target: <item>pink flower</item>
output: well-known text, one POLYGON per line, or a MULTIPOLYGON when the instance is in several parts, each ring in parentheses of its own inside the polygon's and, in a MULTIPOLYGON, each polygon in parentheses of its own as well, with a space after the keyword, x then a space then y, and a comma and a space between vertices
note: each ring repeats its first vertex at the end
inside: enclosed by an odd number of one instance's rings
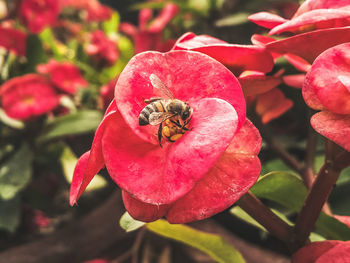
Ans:
POLYGON ((149 23, 149 21, 152 17, 153 13, 151 9, 142 9, 139 14, 139 28, 137 28, 133 25, 125 22, 120 24, 120 31, 132 37, 135 47, 135 52, 138 53, 145 51, 153 50, 165 52, 170 50, 171 45, 167 42, 163 43, 163 31, 166 26, 178 12, 179 10, 178 6, 172 3, 167 3, 159 15, 159 16, 149 23))
POLYGON ((299 8, 294 15, 294 17, 296 17, 302 14, 312 10, 321 9, 332 9, 330 8, 337 9, 341 9, 350 10, 350 1, 348 0, 341 0, 343 1, 335 0, 307 0, 302 3, 299 8))
POLYGON ((97 131, 90 151, 81 156, 75 169, 71 187, 70 200, 71 206, 75 203, 96 173, 105 166, 113 180, 122 188, 125 207, 132 217, 143 221, 152 221, 165 216, 171 223, 182 223, 207 218, 229 207, 245 193, 255 183, 260 171, 260 163, 257 157, 260 148, 261 138, 257 130, 245 117, 245 103, 239 83, 232 73, 221 64, 207 56, 198 52, 182 51, 173 51, 168 53, 144 52, 132 58, 119 77, 115 92, 115 99, 108 109, 97 131), (150 78, 151 74, 158 76, 174 95, 178 99, 188 103, 193 110, 193 114, 188 126, 181 138, 172 143, 162 137, 163 148, 159 146, 157 136, 158 126, 139 126, 139 114, 147 104, 143 100, 161 95, 151 82, 150 78))
POLYGON ((333 46, 350 41, 349 33, 350 29, 350 1, 346 0, 342 1, 310 0, 312 1, 305 1, 299 8, 294 15, 292 19, 285 19, 274 14, 262 12, 249 16, 250 20, 264 27, 271 29, 269 33, 270 35, 288 32, 296 35, 280 40, 266 43, 266 48, 273 53, 285 54, 287 53, 297 55, 311 63, 320 53, 333 46))
POLYGON ((26 43, 27 35, 22 31, 16 29, 4 27, 0 26, 0 36, 1 34, 0 42, 0 46, 15 53, 19 55, 24 56, 26 55, 26 43))
POLYGON ((348 151, 350 151, 350 68, 349 59, 350 43, 346 43, 331 48, 322 53, 315 61, 307 74, 303 87, 303 96, 306 103, 312 108, 322 111, 312 116, 311 123, 315 130, 324 136, 340 145, 348 151))
POLYGON ((339 44, 345 43, 350 41, 350 26, 346 26, 348 27, 331 28, 313 31, 301 34, 284 39, 272 42, 267 44, 266 47, 269 51, 283 54, 286 53, 290 53, 294 54, 303 58, 312 64, 316 57, 320 54, 327 49, 339 44))
POLYGON ((22 23, 33 33, 40 33, 45 27, 53 25, 56 21, 60 12, 60 1, 54 0, 22 0, 19 11, 19 17, 22 23))
POLYGON ((13 78, 3 84, 0 88, 0 96, 2 107, 8 116, 20 120, 26 120, 46 113, 51 111, 57 107, 59 103, 59 98, 50 82, 44 77, 34 74, 28 74, 23 76, 13 78))
POLYGON ((199 35, 197 36, 193 33, 186 33, 178 39, 172 50, 190 50, 200 52, 208 55, 225 65, 228 68, 238 77, 243 71, 250 70, 264 72, 268 72, 272 70, 274 63, 271 54, 263 47, 252 45, 241 45, 231 44, 216 38, 206 35, 199 35))
POLYGON ((119 57, 119 51, 116 43, 110 39, 108 37, 104 32, 100 30, 97 30, 92 32, 90 36, 90 40, 89 44, 85 47, 86 52, 90 55, 96 60, 104 65, 105 65, 109 66, 114 64, 119 57))
POLYGON ((261 26, 271 29, 268 35, 281 34, 279 33, 290 32, 296 34, 302 33, 319 29, 341 27, 350 25, 350 3, 348 0, 342 1, 317 1, 313 0, 304 2, 295 13, 292 19, 285 19, 277 15, 265 12, 260 12, 249 16, 248 19, 253 22, 261 26))
POLYGON ((350 241, 344 242, 345 241, 330 240, 319 242, 314 242, 300 249, 293 255, 292 259, 292 263, 331 263, 329 262, 336 263, 344 263, 349 262, 350 254, 350 241))
POLYGON ((42 64, 37 67, 37 71, 42 74, 48 74, 53 84, 59 89, 70 94, 75 94, 80 87, 87 87, 88 83, 82 76, 78 68, 73 64, 69 62, 64 62, 60 63, 52 59, 48 64, 42 64))

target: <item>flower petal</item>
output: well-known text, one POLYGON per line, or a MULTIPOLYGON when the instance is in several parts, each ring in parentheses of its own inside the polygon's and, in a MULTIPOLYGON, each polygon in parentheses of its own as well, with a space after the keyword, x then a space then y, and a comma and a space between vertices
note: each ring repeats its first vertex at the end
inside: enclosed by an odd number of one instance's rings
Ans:
POLYGON ((245 96, 250 96, 258 94, 264 93, 276 87, 282 82, 280 77, 275 76, 271 76, 250 74, 251 75, 248 75, 242 76, 238 78, 240 83, 242 87, 243 92, 245 96))
POLYGON ((252 70, 264 72, 268 72, 272 70, 273 66, 273 59, 270 53, 266 51, 264 47, 249 45, 234 45, 207 35, 187 35, 186 33, 185 37, 181 37, 182 41, 178 41, 173 48, 173 50, 191 50, 206 54, 228 67, 236 76, 240 75, 244 70, 252 70))
POLYGON ((326 241, 318 242, 314 242, 308 245, 303 247, 300 249, 295 253, 294 254, 292 258, 292 263, 319 263, 318 258, 329 251, 334 247, 343 242, 341 241, 328 240, 326 241))
POLYGON ((312 10, 282 24, 277 26, 270 30, 269 35, 279 34, 285 32, 291 32, 296 34, 311 31, 318 29, 332 28, 339 27, 350 26, 350 11, 345 10, 333 9, 318 9, 316 10, 312 10))
POLYGON ((293 106, 293 102, 289 99, 284 96, 284 95, 279 89, 275 88, 263 94, 260 94, 257 99, 256 106, 256 112, 261 116, 262 120, 263 123, 267 123, 272 120, 280 116, 288 110, 293 106))
POLYGON ((318 30, 298 35, 277 41, 269 43, 266 46, 267 49, 272 52, 283 53, 291 53, 299 56, 303 58, 312 64, 316 57, 320 54, 327 49, 336 45, 341 44, 346 42, 350 42, 350 27, 344 27, 340 28, 334 28, 318 30), (306 43, 317 43, 317 45, 310 45, 306 43))
POLYGON ((157 75, 171 91, 176 98, 189 103, 192 107, 192 103, 204 98, 210 97, 223 99, 231 104, 237 112, 239 120, 238 128, 244 123, 245 113, 245 103, 242 91, 239 82, 230 71, 217 61, 201 53, 188 51, 173 51, 166 53, 162 53, 150 51, 136 55, 128 64, 120 75, 116 86, 115 95, 118 107, 125 120, 133 131, 146 141, 156 144, 158 144, 155 135, 157 127, 143 126, 139 126, 139 122, 138 117, 143 108, 147 105, 143 100, 155 97, 160 97, 161 95, 156 93, 151 83, 149 78, 151 74, 157 75))
POLYGON ((162 31, 166 26, 173 18, 179 12, 179 8, 176 4, 172 3, 167 3, 169 4, 166 4, 157 18, 152 21, 148 29, 150 33, 151 32, 154 33, 158 33, 162 31))
POLYGON ((285 54, 284 56, 288 62, 294 66, 297 70, 301 71, 306 72, 311 68, 311 64, 306 61, 302 58, 298 56, 291 54, 285 54))
POLYGON ((284 83, 289 86, 299 89, 302 89, 305 78, 305 74, 295 74, 293 75, 286 75, 282 77, 284 83))
POLYGON ((311 121, 312 127, 319 133, 344 148, 345 150, 350 151, 350 115, 341 115, 337 114, 327 111, 319 112, 312 116, 311 121))
POLYGON ((104 161, 102 153, 102 148, 101 141, 105 131, 107 125, 111 125, 111 121, 115 121, 115 116, 117 115, 116 108, 114 100, 107 110, 106 114, 103 119, 96 131, 92 145, 91 150, 86 153, 79 158, 78 162, 74 171, 73 178, 71 186, 70 195, 70 205, 73 206, 79 198, 88 185, 92 179, 104 166, 104 161))
POLYGON ((182 223, 189 222, 206 218, 220 212, 229 207, 243 195, 256 181, 260 172, 260 162, 257 156, 259 152, 261 144, 261 138, 258 131, 248 119, 244 125, 234 137, 230 145, 226 151, 203 178, 195 186, 187 195, 175 202, 166 216, 168 221, 172 223, 182 223))
POLYGON ((275 27, 288 21, 288 20, 281 17, 275 14, 270 13, 266 12, 261 12, 250 15, 248 18, 248 20, 260 26, 270 29, 275 27))
POLYGON ((313 90, 317 97, 324 107, 333 112, 340 114, 350 114, 350 91, 348 87, 346 79, 350 78, 350 43, 345 43, 329 49, 324 52, 316 59, 306 77, 307 81, 304 86, 313 90))
POLYGON ((330 9, 328 8, 337 9, 341 8, 344 9, 350 9, 350 1, 348 0, 340 0, 342 1, 336 0, 307 0, 302 3, 294 15, 294 17, 296 17, 304 13, 317 9, 330 9))
POLYGON ((151 144, 141 139, 130 129, 126 123, 114 121, 106 129, 102 141, 103 154, 106 166, 112 179, 124 190, 131 194, 134 198, 150 204, 168 204, 178 199, 192 189, 195 184, 210 168, 229 145, 236 130, 238 120, 234 108, 228 103, 219 99, 204 99, 192 105, 194 109, 193 117, 190 124, 193 128, 174 143, 164 142, 162 148, 157 145, 151 144))
POLYGON ((129 194, 125 191, 122 191, 122 196, 124 205, 129 214, 135 219, 140 221, 147 222, 151 222, 161 218, 165 215, 168 210, 170 205, 156 205, 145 203, 134 198, 129 194))

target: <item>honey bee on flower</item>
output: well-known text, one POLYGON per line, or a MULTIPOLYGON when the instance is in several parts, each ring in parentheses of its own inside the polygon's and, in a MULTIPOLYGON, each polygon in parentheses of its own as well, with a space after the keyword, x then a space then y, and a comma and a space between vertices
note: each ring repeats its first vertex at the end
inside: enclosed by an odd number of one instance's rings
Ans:
POLYGON ((161 147, 162 147, 161 142, 162 136, 169 140, 167 141, 174 142, 181 138, 184 133, 188 130, 188 125, 192 117, 193 109, 185 102, 174 98, 173 94, 171 92, 167 87, 155 74, 150 74, 150 80, 152 85, 157 94, 161 94, 162 97, 154 97, 144 100, 148 105, 143 108, 139 116, 139 126, 152 125, 159 125, 158 134, 158 140, 161 147))

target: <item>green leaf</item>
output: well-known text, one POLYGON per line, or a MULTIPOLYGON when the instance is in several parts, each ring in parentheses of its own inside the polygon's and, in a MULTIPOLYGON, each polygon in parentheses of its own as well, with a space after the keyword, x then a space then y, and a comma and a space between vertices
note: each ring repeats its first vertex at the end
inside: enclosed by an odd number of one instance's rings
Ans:
MULTIPOLYGON (((74 171, 76 164, 78 160, 74 154, 67 145, 64 149, 60 159, 62 166, 65 178, 70 184, 72 181, 74 171)), ((91 181, 87 187, 85 191, 91 191, 95 190, 100 189, 106 186, 107 184, 106 180, 101 176, 100 175, 96 175, 91 181)))
POLYGON ((240 12, 232 15, 230 15, 216 21, 215 24, 218 27, 231 26, 235 26, 243 24, 248 22, 248 19, 249 13, 240 12))
MULTIPOLYGON (((266 199, 277 203, 294 212, 299 212, 307 195, 307 190, 301 179, 293 173, 283 172, 272 172, 262 177, 251 189, 251 190, 257 197, 266 199)), ((323 213, 321 213, 315 225, 317 231, 320 231, 324 235, 331 239, 350 240, 350 228, 339 221, 323 213)))
POLYGON ((20 222, 20 198, 17 196, 13 198, 8 200, 1 200, 0 198, 0 229, 3 229, 12 233, 15 231, 18 226, 20 222))
POLYGON ((111 18, 107 21, 105 21, 102 23, 102 27, 107 36, 115 33, 119 30, 118 29, 120 21, 120 17, 118 13, 115 10, 112 14, 111 18))
POLYGON ((125 212, 120 219, 120 223, 119 221, 121 228, 123 228, 126 232, 130 232, 136 230, 145 225, 145 222, 139 221, 132 218, 128 212, 125 212))
MULTIPOLYGON (((258 228, 262 230, 263 231, 268 232, 267 230, 254 219, 238 206, 236 206, 231 209, 230 208, 230 213, 249 224, 258 228)), ((274 213, 289 225, 293 225, 293 224, 285 215, 274 209, 271 209, 274 213)), ((326 239, 322 236, 316 233, 312 232, 309 237, 312 242, 325 240, 326 239)))
POLYGON ((51 29, 48 27, 46 27, 39 35, 39 37, 43 43, 45 43, 51 50, 53 54, 55 59, 59 60, 63 59, 63 54, 59 51, 57 42, 56 41, 51 29))
POLYGON ((86 133, 95 131, 100 123, 102 119, 102 113, 98 111, 94 110, 83 110, 71 114, 59 117, 53 119, 47 123, 43 133, 38 137, 38 142, 42 142, 50 140, 58 137, 70 135, 86 133))
POLYGON ((25 69, 25 73, 35 72, 36 71, 36 67, 37 65, 42 63, 46 63, 48 59, 46 54, 45 53, 42 42, 39 37, 40 36, 32 34, 28 36, 26 45, 27 55, 27 59, 28 61, 25 69))
POLYGON ((273 171, 290 171, 290 168, 287 166, 286 166, 284 162, 279 159, 273 159, 263 164, 262 167, 261 174, 266 174, 273 171))
MULTIPOLYGON (((230 209, 230 213, 234 215, 240 219, 264 231, 267 231, 263 226, 254 219, 242 209, 240 207, 236 206, 230 209)), ((294 225, 293 224, 285 215, 278 211, 273 209, 271 209, 276 215, 288 224, 290 225, 294 225)))
POLYGON ((147 224, 146 227, 151 231, 160 235, 183 243, 198 249, 207 254, 217 262, 226 263, 241 263, 245 262, 243 258, 239 252, 233 247, 226 243, 223 238, 217 235, 206 233, 181 224, 170 224, 164 220, 160 220, 147 224))
POLYGON ((292 173, 288 172, 271 172, 260 178, 260 179, 251 189, 253 194, 261 198, 265 198, 269 200, 274 201, 296 212, 300 210, 307 194, 307 190, 305 186, 301 180, 298 176, 292 173))
POLYGON ((335 239, 345 241, 350 240, 350 228, 346 225, 334 218, 327 215, 322 212, 319 217, 315 225, 317 229, 330 239, 335 239))
POLYGON ((23 144, 21 148, 10 157, 6 161, 1 164, 0 171, 0 199, 7 200, 14 198, 16 194, 26 186, 29 182, 31 178, 32 173, 31 166, 32 158, 31 152, 26 144, 23 144))

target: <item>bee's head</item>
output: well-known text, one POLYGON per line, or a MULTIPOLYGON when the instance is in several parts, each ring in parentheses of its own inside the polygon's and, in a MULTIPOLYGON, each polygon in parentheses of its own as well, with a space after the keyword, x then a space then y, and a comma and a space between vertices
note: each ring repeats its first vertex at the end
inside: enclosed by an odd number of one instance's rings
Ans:
POLYGON ((192 114, 193 110, 186 102, 186 106, 183 110, 181 114, 181 118, 183 121, 187 120, 192 114))

